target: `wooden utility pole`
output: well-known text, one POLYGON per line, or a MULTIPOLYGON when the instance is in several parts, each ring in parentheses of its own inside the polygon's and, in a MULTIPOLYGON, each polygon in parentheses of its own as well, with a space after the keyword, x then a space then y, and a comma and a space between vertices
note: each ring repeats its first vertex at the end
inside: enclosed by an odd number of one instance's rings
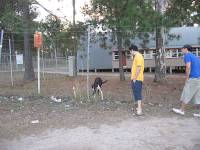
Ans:
POLYGON ((89 101, 89 77, 90 63, 90 26, 88 26, 88 37, 87 50, 87 97, 89 101))
POLYGON ((73 8, 73 26, 75 26, 75 16, 76 12, 75 5, 75 0, 72 0, 73 8))
POLYGON ((75 5, 75 0, 72 0, 73 10, 73 26, 74 30, 73 28, 74 32, 74 35, 73 33, 74 41, 73 39, 74 43, 74 55, 75 59, 74 72, 74 76, 77 76, 77 49, 76 42, 77 38, 76 40, 75 28, 75 24, 76 26, 75 21, 76 10, 75 5))

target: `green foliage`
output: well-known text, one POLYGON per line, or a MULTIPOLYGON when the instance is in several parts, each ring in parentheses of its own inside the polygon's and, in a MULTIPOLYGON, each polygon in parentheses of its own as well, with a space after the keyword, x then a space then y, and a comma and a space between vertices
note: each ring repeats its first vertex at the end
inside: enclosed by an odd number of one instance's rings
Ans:
POLYGON ((149 39, 148 38, 148 34, 145 34, 145 33, 154 31, 157 24, 161 24, 162 17, 159 13, 155 11, 154 6, 155 4, 150 0, 123 0, 125 1, 117 0, 110 0, 106 1, 102 0, 92 0, 92 4, 90 8, 90 6, 85 6, 83 10, 85 14, 89 15, 91 19, 89 22, 94 24, 102 25, 102 28, 106 30, 110 29, 114 35, 113 34, 113 39, 115 39, 120 36, 124 41, 124 46, 128 46, 130 43, 130 39, 135 38, 133 37, 139 36, 145 40, 149 39))
POLYGON ((52 51, 55 49, 60 52, 64 54, 66 53, 67 49, 74 51, 75 44, 77 49, 80 44, 80 38, 85 32, 85 28, 83 23, 79 23, 74 26, 72 25, 67 21, 66 22, 62 21, 58 18, 54 16, 50 15, 46 17, 46 19, 41 22, 40 23, 39 30, 43 33, 44 43, 44 49, 47 51, 52 51))
MULTIPOLYGON (((5 30, 5 34, 4 36, 6 40, 4 45, 7 45, 7 39, 13 35, 14 39, 13 39, 14 41, 15 49, 19 50, 23 49, 24 44, 23 37, 23 30, 24 32, 23 23, 23 12, 22 8, 24 0, 14 0, 16 1, 8 0, 0 0, 0 4, 3 4, 1 5, 0 6, 1 10, 0 15, 0 22, 1 20, 0 26, 4 28, 5 30)), ((32 20, 35 19, 37 15, 37 14, 35 11, 34 7, 30 7, 30 13, 29 22, 30 28, 28 29, 30 33, 32 35, 37 27, 37 23, 32 20)), ((31 41, 33 44, 33 37, 31 37, 31 41)), ((31 0, 30 3, 31 5, 31 0)))
POLYGON ((180 26, 185 25, 190 26, 196 23, 196 24, 200 24, 200 0, 171 0, 169 1, 169 5, 168 7, 165 16, 166 14, 166 19, 165 23, 169 24, 171 26, 180 26))
MULTIPOLYGON (((124 44, 131 44, 126 39, 133 38, 137 36, 145 42, 143 43, 148 43, 149 37, 149 33, 155 32, 155 29, 163 27, 168 29, 170 27, 188 25, 186 26, 190 26, 195 23, 200 24, 200 0, 167 0, 168 4, 166 6, 166 11, 162 14, 155 9, 156 2, 159 2, 159 0, 122 0, 124 1, 118 0, 92 0, 91 6, 86 5, 83 9, 83 12, 90 17, 89 22, 95 25, 102 25, 102 28, 106 30, 111 29, 112 33, 116 33, 124 39, 124 44)), ((113 37, 114 39, 117 37, 113 37)))
POLYGON ((39 30, 43 33, 44 45, 43 44, 44 48, 44 49, 48 49, 49 47, 53 49, 52 50, 60 46, 59 42, 61 41, 58 38, 62 32, 64 28, 64 26, 65 25, 61 24, 61 20, 53 16, 49 15, 50 16, 47 16, 45 20, 42 22, 40 24, 39 30))

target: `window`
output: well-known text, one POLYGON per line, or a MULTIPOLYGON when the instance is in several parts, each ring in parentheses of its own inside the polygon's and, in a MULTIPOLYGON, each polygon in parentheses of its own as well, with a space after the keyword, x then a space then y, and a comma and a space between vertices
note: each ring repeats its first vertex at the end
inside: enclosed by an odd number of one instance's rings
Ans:
POLYGON ((147 59, 152 59, 152 51, 148 50, 145 50, 144 53, 144 58, 147 59))
POLYGON ((172 58, 177 58, 177 50, 172 50, 172 58))
POLYGON ((130 51, 126 51, 126 58, 129 60, 131 60, 131 56, 130 51))
POLYGON ((171 51, 170 50, 166 50, 165 53, 165 57, 167 58, 171 58, 171 51))
POLYGON ((152 53, 152 56, 155 57, 156 53, 156 52, 155 48, 152 53))
POLYGON ((196 50, 196 48, 192 48, 192 51, 191 52, 196 56, 197 55, 196 50))
POLYGON ((200 55, 200 48, 197 48, 198 54, 199 57, 200 55))
POLYGON ((119 60, 119 52, 118 51, 114 51, 113 54, 113 60, 119 60))
POLYGON ((152 51, 150 50, 145 50, 145 54, 151 54, 152 51))
POLYGON ((180 48, 178 51, 178 57, 183 57, 183 54, 180 48))

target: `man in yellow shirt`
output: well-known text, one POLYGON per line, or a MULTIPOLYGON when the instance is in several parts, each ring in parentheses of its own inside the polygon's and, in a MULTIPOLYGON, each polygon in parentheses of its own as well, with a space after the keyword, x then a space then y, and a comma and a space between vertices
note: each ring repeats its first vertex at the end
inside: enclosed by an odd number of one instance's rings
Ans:
POLYGON ((138 107, 136 108, 137 112, 137 115, 142 115, 142 84, 144 80, 144 59, 141 53, 140 54, 136 45, 131 45, 131 47, 129 49, 131 54, 133 58, 133 61, 131 71, 131 81, 133 93, 135 100, 138 103, 138 107))

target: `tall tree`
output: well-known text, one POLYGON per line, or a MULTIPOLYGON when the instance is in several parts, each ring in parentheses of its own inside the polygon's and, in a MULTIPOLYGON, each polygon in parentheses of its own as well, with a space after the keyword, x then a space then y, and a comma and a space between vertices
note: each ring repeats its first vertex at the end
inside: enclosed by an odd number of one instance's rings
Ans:
POLYGON ((64 27, 65 26, 58 17, 50 15, 49 14, 43 22, 41 22, 41 25, 40 30, 45 34, 43 35, 44 41, 44 47, 46 48, 50 46, 55 50, 55 56, 58 51, 63 45, 61 37, 61 35, 64 31, 65 30, 64 27))
POLYGON ((92 6, 85 6, 84 9, 85 14, 89 15, 92 19, 90 21, 94 24, 100 25, 104 28, 105 27, 108 31, 108 29, 112 31, 112 34, 114 34, 117 41, 117 45, 119 53, 119 62, 120 80, 124 80, 125 79, 124 74, 122 60, 122 48, 124 47, 123 43, 129 43, 131 42, 126 42, 126 39, 129 39, 133 38, 141 32, 147 32, 151 31, 151 32, 155 29, 150 27, 155 27, 155 21, 157 12, 154 10, 152 1, 150 0, 122 0, 124 1, 118 0, 92 0, 91 5, 92 6))
MULTIPOLYGON (((0 10, 1 8, 0 17, 0 25, 5 31, 5 37, 6 39, 11 38, 12 42, 12 50, 15 51, 14 36, 18 36, 18 39, 21 40, 21 36, 20 36, 19 32, 21 32, 20 27, 21 29, 22 23, 20 17, 20 15, 16 13, 17 3, 16 1, 12 1, 8 0, 9 1, 0 0, 0 10)), ((17 47, 21 45, 22 42, 20 40, 17 45, 17 47)), ((6 40, 5 39, 4 43, 8 44, 8 41, 6 40)))
POLYGON ((164 22, 174 26, 182 26, 184 25, 189 26, 193 26, 193 24, 200 24, 200 0, 168 0, 168 5, 167 10, 165 16, 166 14, 166 22, 164 22))
MULTIPOLYGON (((44 49, 50 50, 54 50, 55 49, 60 53, 66 54, 67 49, 70 50, 74 50, 74 39, 73 37, 76 32, 76 47, 78 48, 80 45, 80 40, 81 36, 85 33, 85 28, 84 24, 80 22, 76 24, 76 28, 70 23, 68 21, 66 22, 62 21, 58 18, 54 16, 50 15, 48 16, 47 16, 45 20, 40 23, 40 25, 39 30, 43 32, 44 44, 43 43, 44 49)), ((72 51, 71 52, 72 54, 72 51)))
POLYGON ((24 48, 24 55, 25 65, 24 80, 33 80, 35 79, 32 61, 32 57, 30 43, 30 38, 31 40, 30 34, 34 33, 32 32, 34 31, 31 32, 33 21, 33 20, 37 15, 35 12, 34 7, 32 7, 33 1, 31 0, 17 0, 13 1, 9 0, 8 1, 2 0, 0 0, 0 5, 2 12, 1 10, 0 17, 1 17, 6 29, 10 32, 19 32, 17 36, 21 37, 21 35, 19 33, 23 32, 24 42, 23 40, 24 48))
POLYGON ((31 34, 30 29, 31 29, 30 26, 31 26, 30 23, 32 21, 31 18, 31 2, 28 0, 21 0, 22 13, 23 17, 24 39, 24 55, 25 53, 24 57, 25 55, 24 61, 25 59, 25 65, 24 80, 34 80, 35 78, 34 70, 33 67, 32 58, 32 54, 30 46, 30 32, 31 34))

